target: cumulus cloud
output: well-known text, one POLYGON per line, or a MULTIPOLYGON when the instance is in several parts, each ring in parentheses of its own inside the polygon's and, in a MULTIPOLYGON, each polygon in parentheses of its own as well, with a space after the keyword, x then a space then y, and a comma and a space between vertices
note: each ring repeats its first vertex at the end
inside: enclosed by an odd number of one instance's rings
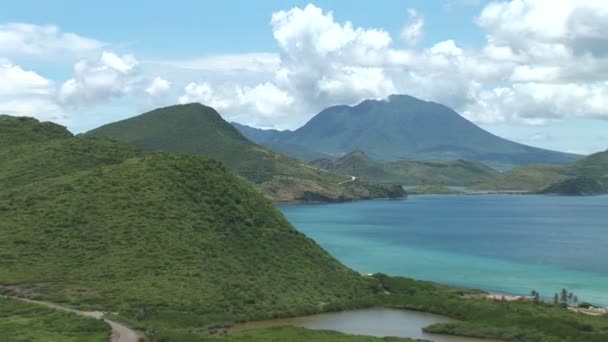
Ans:
POLYGON ((414 9, 411 8, 407 10, 409 18, 408 22, 402 29, 400 34, 401 38, 406 44, 410 45, 414 45, 418 43, 421 39, 423 35, 424 17, 420 14, 414 9))
POLYGON ((104 43, 94 39, 83 37, 73 33, 67 32, 63 32, 56 26, 50 25, 42 26, 25 23, 9 23, 0 25, 0 56, 38 56, 47 58, 50 56, 61 56, 66 55, 78 57, 90 52, 95 51, 103 47, 104 43))
POLYGON ((239 70, 262 71, 259 83, 227 84, 210 81, 188 85, 180 99, 216 104, 229 116, 237 115, 250 123, 263 122, 271 126, 271 118, 278 122, 289 122, 283 118, 290 115, 292 124, 276 128, 293 128, 293 122, 301 122, 323 108, 337 104, 354 104, 366 98, 383 98, 392 93, 404 93, 446 104, 477 123, 515 122, 536 125, 562 118, 575 117, 608 118, 608 106, 605 101, 608 84, 608 3, 591 0, 573 1, 514 0, 491 2, 483 7, 475 21, 487 38, 480 47, 463 46, 455 38, 437 42, 428 48, 414 48, 423 33, 425 17, 414 9, 408 10, 409 20, 399 37, 407 43, 407 48, 395 48, 391 35, 381 28, 362 28, 348 21, 337 22, 332 13, 312 5, 275 12, 270 23, 280 53, 262 58, 256 54, 202 59, 195 66, 202 70, 230 72, 239 70), (268 62, 252 63, 257 59, 268 62))
POLYGON ((120 56, 112 52, 103 52, 101 56, 97 62, 92 63, 86 60, 81 60, 75 65, 72 77, 63 83, 59 91, 58 98, 60 103, 67 106, 90 106, 107 100, 113 98, 123 96, 132 92, 135 86, 139 81, 137 73, 138 60, 133 56, 128 54, 120 56))
POLYGON ((172 83, 160 77, 155 77, 149 84, 145 89, 145 92, 151 97, 155 98, 165 96, 169 91, 172 83))
POLYGON ((54 90, 54 85, 52 81, 33 71, 27 70, 5 59, 0 59, 0 114, 6 114, 20 116, 31 116, 36 117, 42 120, 49 120, 61 123, 67 122, 62 110, 55 102, 53 98, 54 90))
POLYGON ((0 96, 5 95, 39 94, 49 94, 52 90, 52 82, 37 73, 33 71, 28 71, 17 65, 12 64, 9 60, 4 59, 0 59, 0 96))

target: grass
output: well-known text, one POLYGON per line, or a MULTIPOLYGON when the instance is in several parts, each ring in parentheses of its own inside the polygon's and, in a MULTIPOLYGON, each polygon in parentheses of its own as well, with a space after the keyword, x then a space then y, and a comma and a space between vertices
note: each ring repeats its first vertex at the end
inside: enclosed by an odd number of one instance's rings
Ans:
POLYGON ((41 306, 3 297, 0 296, 0 341, 21 342, 108 342, 110 335, 110 327, 102 321, 78 316, 74 314, 58 311, 41 306))

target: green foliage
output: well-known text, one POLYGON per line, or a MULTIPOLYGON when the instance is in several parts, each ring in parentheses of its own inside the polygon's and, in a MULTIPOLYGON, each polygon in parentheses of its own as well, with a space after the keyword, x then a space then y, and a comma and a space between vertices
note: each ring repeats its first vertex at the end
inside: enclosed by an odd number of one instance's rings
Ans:
POLYGON ((214 109, 200 104, 188 104, 157 109, 139 116, 97 128, 87 133, 88 136, 107 137, 131 144, 148 151, 162 151, 204 156, 221 161, 236 173, 252 182, 274 201, 307 201, 311 198, 315 200, 332 201, 353 200, 374 197, 388 197, 392 190, 387 188, 376 195, 382 188, 365 182, 359 182, 345 186, 339 183, 349 179, 345 176, 317 169, 297 160, 269 150, 253 143, 243 136, 232 126, 223 120, 214 109))
POLYGON ((176 332, 198 335, 211 323, 281 317, 369 305, 377 282, 346 268, 311 240, 291 227, 284 217, 251 185, 234 175, 218 162, 200 157, 157 153, 140 156, 131 148, 105 140, 73 137, 49 140, 38 144, 25 144, 2 150, 3 188, 0 195, 0 284, 14 285, 51 301, 118 313, 119 318, 158 337, 176 332), (37 159, 46 161, 50 167, 45 168, 37 159), (9 187, 11 180, 19 180, 9 187))
POLYGON ((481 293, 398 277, 390 277, 383 275, 374 275, 391 295, 380 296, 381 305, 388 307, 425 311, 448 316, 463 321, 459 323, 444 323, 432 325, 424 330, 428 332, 477 337, 494 338, 517 341, 553 342, 564 341, 579 341, 598 342, 608 340, 608 318, 598 317, 570 312, 560 306, 527 300, 523 301, 507 302, 489 300, 481 293))
POLYGON ((40 123, 39 121, 33 118, 25 117, 16 117, 5 115, 0 115, 0 148, 15 144, 26 142, 28 143, 44 141, 57 138, 66 138, 71 136, 71 133, 64 127, 53 123, 47 122, 40 123))
POLYGON ((575 177, 551 185, 539 192, 542 193, 549 194, 568 195, 575 196, 596 195, 603 194, 608 192, 608 188, 595 179, 588 177, 575 177))
POLYGON ((110 327, 102 321, 78 316, 74 314, 51 309, 38 305, 7 298, 0 297, 0 341, 23 342, 107 342, 110 336, 110 327))

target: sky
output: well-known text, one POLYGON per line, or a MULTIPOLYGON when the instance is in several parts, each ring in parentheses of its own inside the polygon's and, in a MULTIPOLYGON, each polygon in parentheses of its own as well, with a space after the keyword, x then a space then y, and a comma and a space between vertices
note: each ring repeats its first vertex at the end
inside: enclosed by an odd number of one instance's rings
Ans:
POLYGON ((521 0, 503 1, 453 0, 313 1, 184 1, 114 1, 87 2, 71 0, 55 1, 5 0, 0 11, 0 113, 29 116, 66 125, 75 134, 159 107, 179 103, 200 102, 216 108, 225 119, 263 128, 296 129, 325 107, 341 104, 353 105, 365 99, 382 99, 391 94, 407 94, 446 105, 490 132, 520 142, 545 148, 585 154, 608 149, 608 1, 586 0, 521 0))

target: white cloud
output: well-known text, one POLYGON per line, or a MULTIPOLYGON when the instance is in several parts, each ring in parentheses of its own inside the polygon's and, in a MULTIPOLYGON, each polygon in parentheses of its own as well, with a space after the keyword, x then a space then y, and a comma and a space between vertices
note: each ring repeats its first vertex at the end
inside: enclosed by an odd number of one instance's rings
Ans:
POLYGON ((66 55, 80 57, 89 52, 98 50, 104 46, 104 43, 94 39, 83 37, 73 33, 67 32, 63 32, 56 26, 50 25, 42 26, 25 23, 10 23, 0 25, 0 56, 22 56, 24 55, 46 57, 44 58, 66 55))
POLYGON ((409 18, 408 22, 402 29, 400 34, 401 38, 406 44, 410 45, 414 45, 418 43, 422 39, 423 33, 423 29, 425 21, 423 16, 418 13, 415 9, 411 8, 407 10, 409 18))
POLYGON ((274 72, 280 67, 280 58, 278 54, 272 53, 245 53, 241 54, 231 54, 210 56, 202 58, 186 60, 164 61, 150 61, 147 63, 172 66, 173 67, 194 70, 220 72, 241 72, 245 71, 256 72, 274 72))
POLYGON ((137 70, 138 62, 134 56, 128 54, 120 56, 110 52, 103 52, 100 58, 96 63, 92 64, 88 61, 82 60, 76 63, 72 77, 63 83, 59 91, 59 102, 67 106, 89 106, 117 97, 121 97, 132 92, 139 81, 137 74, 137 70))
POLYGON ((38 118, 42 120, 49 120, 61 123, 67 123, 66 119, 60 107, 53 101, 54 85, 52 81, 44 77, 33 71, 27 70, 4 59, 0 59, 0 113, 18 116, 30 116, 38 118))
POLYGON ((434 46, 430 48, 430 52, 433 54, 442 54, 450 56, 460 56, 463 54, 463 50, 461 48, 457 47, 454 41, 452 40, 447 40, 438 43, 434 45, 434 46))
POLYGON ((146 88, 145 91, 149 96, 154 98, 161 97, 167 95, 168 91, 169 91, 172 83, 160 77, 155 77, 146 88))
POLYGON ((209 57, 185 65, 194 69, 220 72, 251 71, 262 72, 258 79, 228 84, 210 80, 187 86, 180 100, 189 99, 219 105, 228 117, 238 116, 247 123, 272 126, 271 117, 279 128, 292 128, 323 108, 337 104, 353 104, 367 98, 383 98, 392 93, 404 93, 445 104, 452 107, 477 123, 515 122, 536 125, 560 118, 579 117, 608 118, 608 106, 605 102, 608 70, 608 3, 592 0, 564 0, 559 2, 544 0, 493 1, 483 7, 475 22, 486 35, 486 43, 479 48, 463 47, 457 40, 448 39, 423 49, 412 48, 423 34, 424 16, 411 8, 408 12, 410 17, 400 36, 410 47, 403 49, 395 48, 390 34, 381 28, 361 28, 350 22, 336 22, 332 13, 312 5, 274 13, 271 22, 274 37, 279 49, 279 55, 251 54, 209 57), (258 64, 250 62, 257 59, 266 61, 258 64))
POLYGON ((47 79, 33 71, 28 71, 23 69, 19 66, 13 64, 7 60, 0 59, 0 96, 5 95, 39 94, 49 94, 52 90, 52 81, 47 79))

